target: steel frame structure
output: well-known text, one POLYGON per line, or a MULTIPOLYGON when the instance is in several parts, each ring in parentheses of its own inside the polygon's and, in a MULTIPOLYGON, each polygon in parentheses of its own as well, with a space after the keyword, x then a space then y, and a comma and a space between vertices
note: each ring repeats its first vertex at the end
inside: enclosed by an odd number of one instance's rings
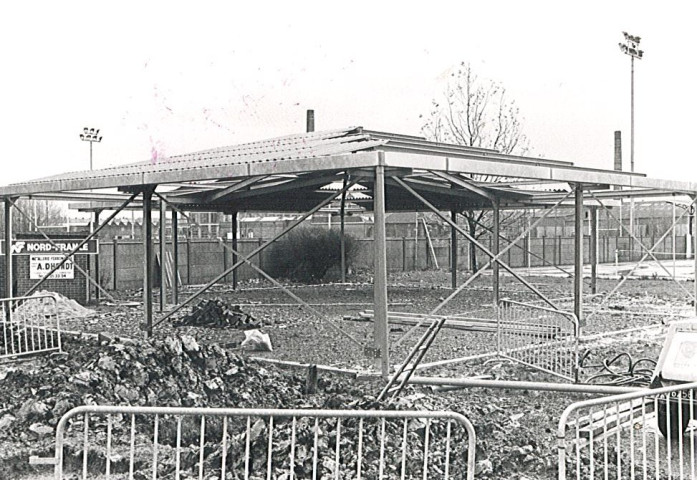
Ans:
MULTIPOLYGON (((315 212, 341 194, 341 213, 347 201, 375 214, 374 349, 382 376, 388 376, 390 369, 387 318, 387 276, 385 214, 392 211, 435 211, 455 232, 464 233, 454 220, 458 211, 490 209, 496 221, 506 209, 546 209, 568 207, 574 208, 576 220, 574 263, 574 313, 583 328, 583 244, 582 219, 584 206, 597 205, 596 199, 631 198, 682 195, 697 198, 697 182, 650 179, 643 174, 574 166, 571 162, 502 154, 492 150, 431 142, 419 137, 365 130, 359 126, 335 130, 300 134, 170 157, 154 163, 149 161, 98 170, 68 173, 0 187, 5 209, 5 238, 9 246, 12 238, 11 218, 14 200, 19 197, 90 201, 88 208, 94 211, 143 208, 144 298, 144 331, 150 336, 154 327, 195 297, 179 302, 176 282, 172 283, 173 310, 166 311, 166 288, 160 285, 163 314, 155 320, 151 291, 153 287, 153 247, 151 219, 154 196, 177 213, 172 220, 187 211, 218 211, 236 218, 238 212, 251 211, 290 212, 315 212), (333 182, 345 186, 330 199, 322 188, 333 182), (348 187, 355 184, 365 187, 360 196, 352 197, 348 187), (560 194, 559 184, 566 186, 560 194)), ((501 253, 516 242, 501 248, 496 240, 488 254, 492 259, 493 301, 499 301, 499 268, 514 272, 501 259, 501 253)), ((5 255, 5 297, 11 297, 12 273, 11 255, 5 255)), ((262 249, 242 259, 235 258, 232 266, 207 286, 229 275, 262 249)), ((595 290, 595 255, 591 255, 591 291, 595 290)), ((452 287, 457 290, 457 268, 452 268, 452 287)), ((495 221, 492 230, 496 239, 500 239, 499 222, 495 221)), ((596 251, 597 229, 591 237, 591 252, 596 251)), ((97 227, 89 239, 114 217, 114 213, 97 227)), ((177 250, 177 238, 174 234, 171 247, 177 250)), ((233 235, 231 252, 238 252, 233 235)))

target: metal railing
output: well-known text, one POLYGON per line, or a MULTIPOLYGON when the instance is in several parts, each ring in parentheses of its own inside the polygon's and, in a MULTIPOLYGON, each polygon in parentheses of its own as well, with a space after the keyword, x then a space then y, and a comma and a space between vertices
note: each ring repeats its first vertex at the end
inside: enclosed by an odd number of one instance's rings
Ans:
POLYGON ((563 413, 558 426, 558 465, 559 479, 619 479, 626 478, 657 479, 672 478, 697 480, 697 459, 695 421, 697 417, 697 382, 678 386, 644 390, 637 392, 579 402, 570 405, 563 413))
POLYGON ((81 406, 68 411, 57 424, 55 457, 49 458, 32 457, 31 464, 54 464, 55 480, 67 478, 94 479, 190 479, 227 478, 262 479, 394 479, 474 479, 475 434, 472 424, 461 414, 445 411, 290 410, 268 409, 86 406, 81 406))
POLYGON ((0 299, 2 333, 0 337, 0 359, 62 350, 61 340, 60 321, 58 314, 56 298, 50 294, 0 299))
POLYGON ((497 349, 499 355, 576 383, 578 379, 578 340, 579 336, 578 321, 573 313, 546 307, 522 303, 509 300, 501 300, 498 307, 497 318, 497 349))

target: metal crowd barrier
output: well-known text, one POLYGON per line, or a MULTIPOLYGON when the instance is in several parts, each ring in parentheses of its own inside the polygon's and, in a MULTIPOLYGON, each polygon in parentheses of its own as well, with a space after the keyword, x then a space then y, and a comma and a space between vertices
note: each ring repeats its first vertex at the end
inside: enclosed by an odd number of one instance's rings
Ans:
POLYGON ((62 350, 61 341, 60 320, 58 315, 56 298, 49 294, 32 296, 0 299, 2 334, 0 338, 0 359, 62 350))
POLYGON ((57 424, 55 456, 50 458, 31 457, 31 464, 54 464, 55 479, 185 479, 233 478, 246 479, 436 479, 474 479, 475 434, 472 424, 461 414, 445 411, 401 411, 245 409, 219 408, 81 406, 68 411, 57 424))
POLYGON ((558 479, 565 480, 569 478, 580 479, 638 479, 697 479, 697 459, 695 421, 697 417, 697 382, 671 387, 653 389, 574 403, 564 411, 558 426, 558 479))
POLYGON ((501 300, 498 307, 497 347, 499 355, 567 380, 578 381, 578 340, 579 336, 578 321, 573 313, 555 309, 507 300, 501 300))

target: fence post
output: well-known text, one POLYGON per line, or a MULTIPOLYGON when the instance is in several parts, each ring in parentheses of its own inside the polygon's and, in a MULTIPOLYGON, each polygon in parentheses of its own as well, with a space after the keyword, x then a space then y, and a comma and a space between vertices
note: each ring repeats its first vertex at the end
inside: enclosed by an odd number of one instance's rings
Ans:
POLYGON ((546 236, 543 236, 542 239, 542 262, 543 266, 546 266, 547 265, 546 258, 546 236))
POLYGON ((118 241, 116 237, 114 237, 113 242, 113 249, 112 268, 113 290, 116 291, 117 289, 117 262, 118 254, 117 256, 118 241))
POLYGON ((403 235, 402 240, 402 271, 406 271, 407 270, 406 263, 406 239, 403 235))

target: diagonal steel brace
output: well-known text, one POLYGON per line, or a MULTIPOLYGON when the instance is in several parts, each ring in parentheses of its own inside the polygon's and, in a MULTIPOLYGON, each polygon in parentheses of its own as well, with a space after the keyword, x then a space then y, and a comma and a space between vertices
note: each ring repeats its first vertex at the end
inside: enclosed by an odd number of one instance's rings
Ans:
POLYGON ((80 250, 80 248, 93 238, 110 222, 128 205, 132 202, 135 197, 140 193, 138 192, 134 193, 123 203, 97 228, 84 239, 55 266, 40 280, 29 289, 23 296, 29 296, 55 272, 62 266, 64 265, 67 260, 80 250))
POLYGON ((252 258, 272 244, 278 239, 299 225, 307 218, 328 204, 344 191, 348 189, 358 182, 358 178, 348 183, 345 188, 337 192, 333 192, 326 198, 287 227, 268 241, 256 248, 246 256, 224 271, 198 290, 152 325, 154 327, 160 324, 204 293, 212 286, 243 264, 248 260, 252 258))
POLYGON ((507 252, 531 230, 541 223, 544 219, 570 196, 570 192, 560 200, 550 209, 545 212, 542 216, 529 226, 515 239, 507 246, 496 255, 475 239, 449 218, 441 213, 429 202, 397 177, 392 178, 401 185, 452 227, 485 252, 491 258, 487 263, 470 277, 444 300, 418 324, 413 327, 394 344, 397 345, 403 341, 409 335, 424 323, 430 316, 435 314, 477 278, 492 264, 496 262, 553 308, 558 309, 556 305, 544 295, 536 288, 516 273, 506 264, 499 259, 507 252))
MULTIPOLYGON (((646 252, 635 266, 630 271, 603 299, 600 305, 601 307, 606 304, 608 299, 624 284, 632 273, 650 256, 663 268, 666 272, 693 300, 695 299, 694 295, 677 282, 673 276, 653 254, 653 250, 663 241, 682 218, 689 212, 687 208, 681 215, 674 220, 672 224, 654 244, 649 250, 633 233, 628 231, 626 227, 620 223, 621 228, 633 238, 646 252)), ((593 195, 593 197, 607 212, 616 222, 617 219, 598 198, 593 195)), ((697 201, 697 197, 691 202, 690 206, 694 205, 697 201)))
MULTIPOLYGON (((323 321, 326 321, 341 334, 345 336, 350 340, 360 347, 365 347, 362 343, 346 332, 334 322, 327 318, 320 312, 296 295, 289 289, 252 262, 248 258, 244 258, 245 263, 265 278, 278 287, 301 305, 306 308, 318 318, 323 321)), ((242 256, 239 252, 224 242, 222 238, 218 237, 218 241, 223 247, 225 249, 235 255, 242 256)))
MULTIPOLYGON (((82 268, 76 263, 74 263, 75 268, 94 286, 98 289, 107 297, 113 302, 117 301, 96 281, 82 268)), ((31 221, 38 231, 51 245, 56 246, 56 243, 46 233, 39 229, 36 220, 31 217, 21 208, 15 203, 13 203, 14 208, 24 217, 31 221)))

